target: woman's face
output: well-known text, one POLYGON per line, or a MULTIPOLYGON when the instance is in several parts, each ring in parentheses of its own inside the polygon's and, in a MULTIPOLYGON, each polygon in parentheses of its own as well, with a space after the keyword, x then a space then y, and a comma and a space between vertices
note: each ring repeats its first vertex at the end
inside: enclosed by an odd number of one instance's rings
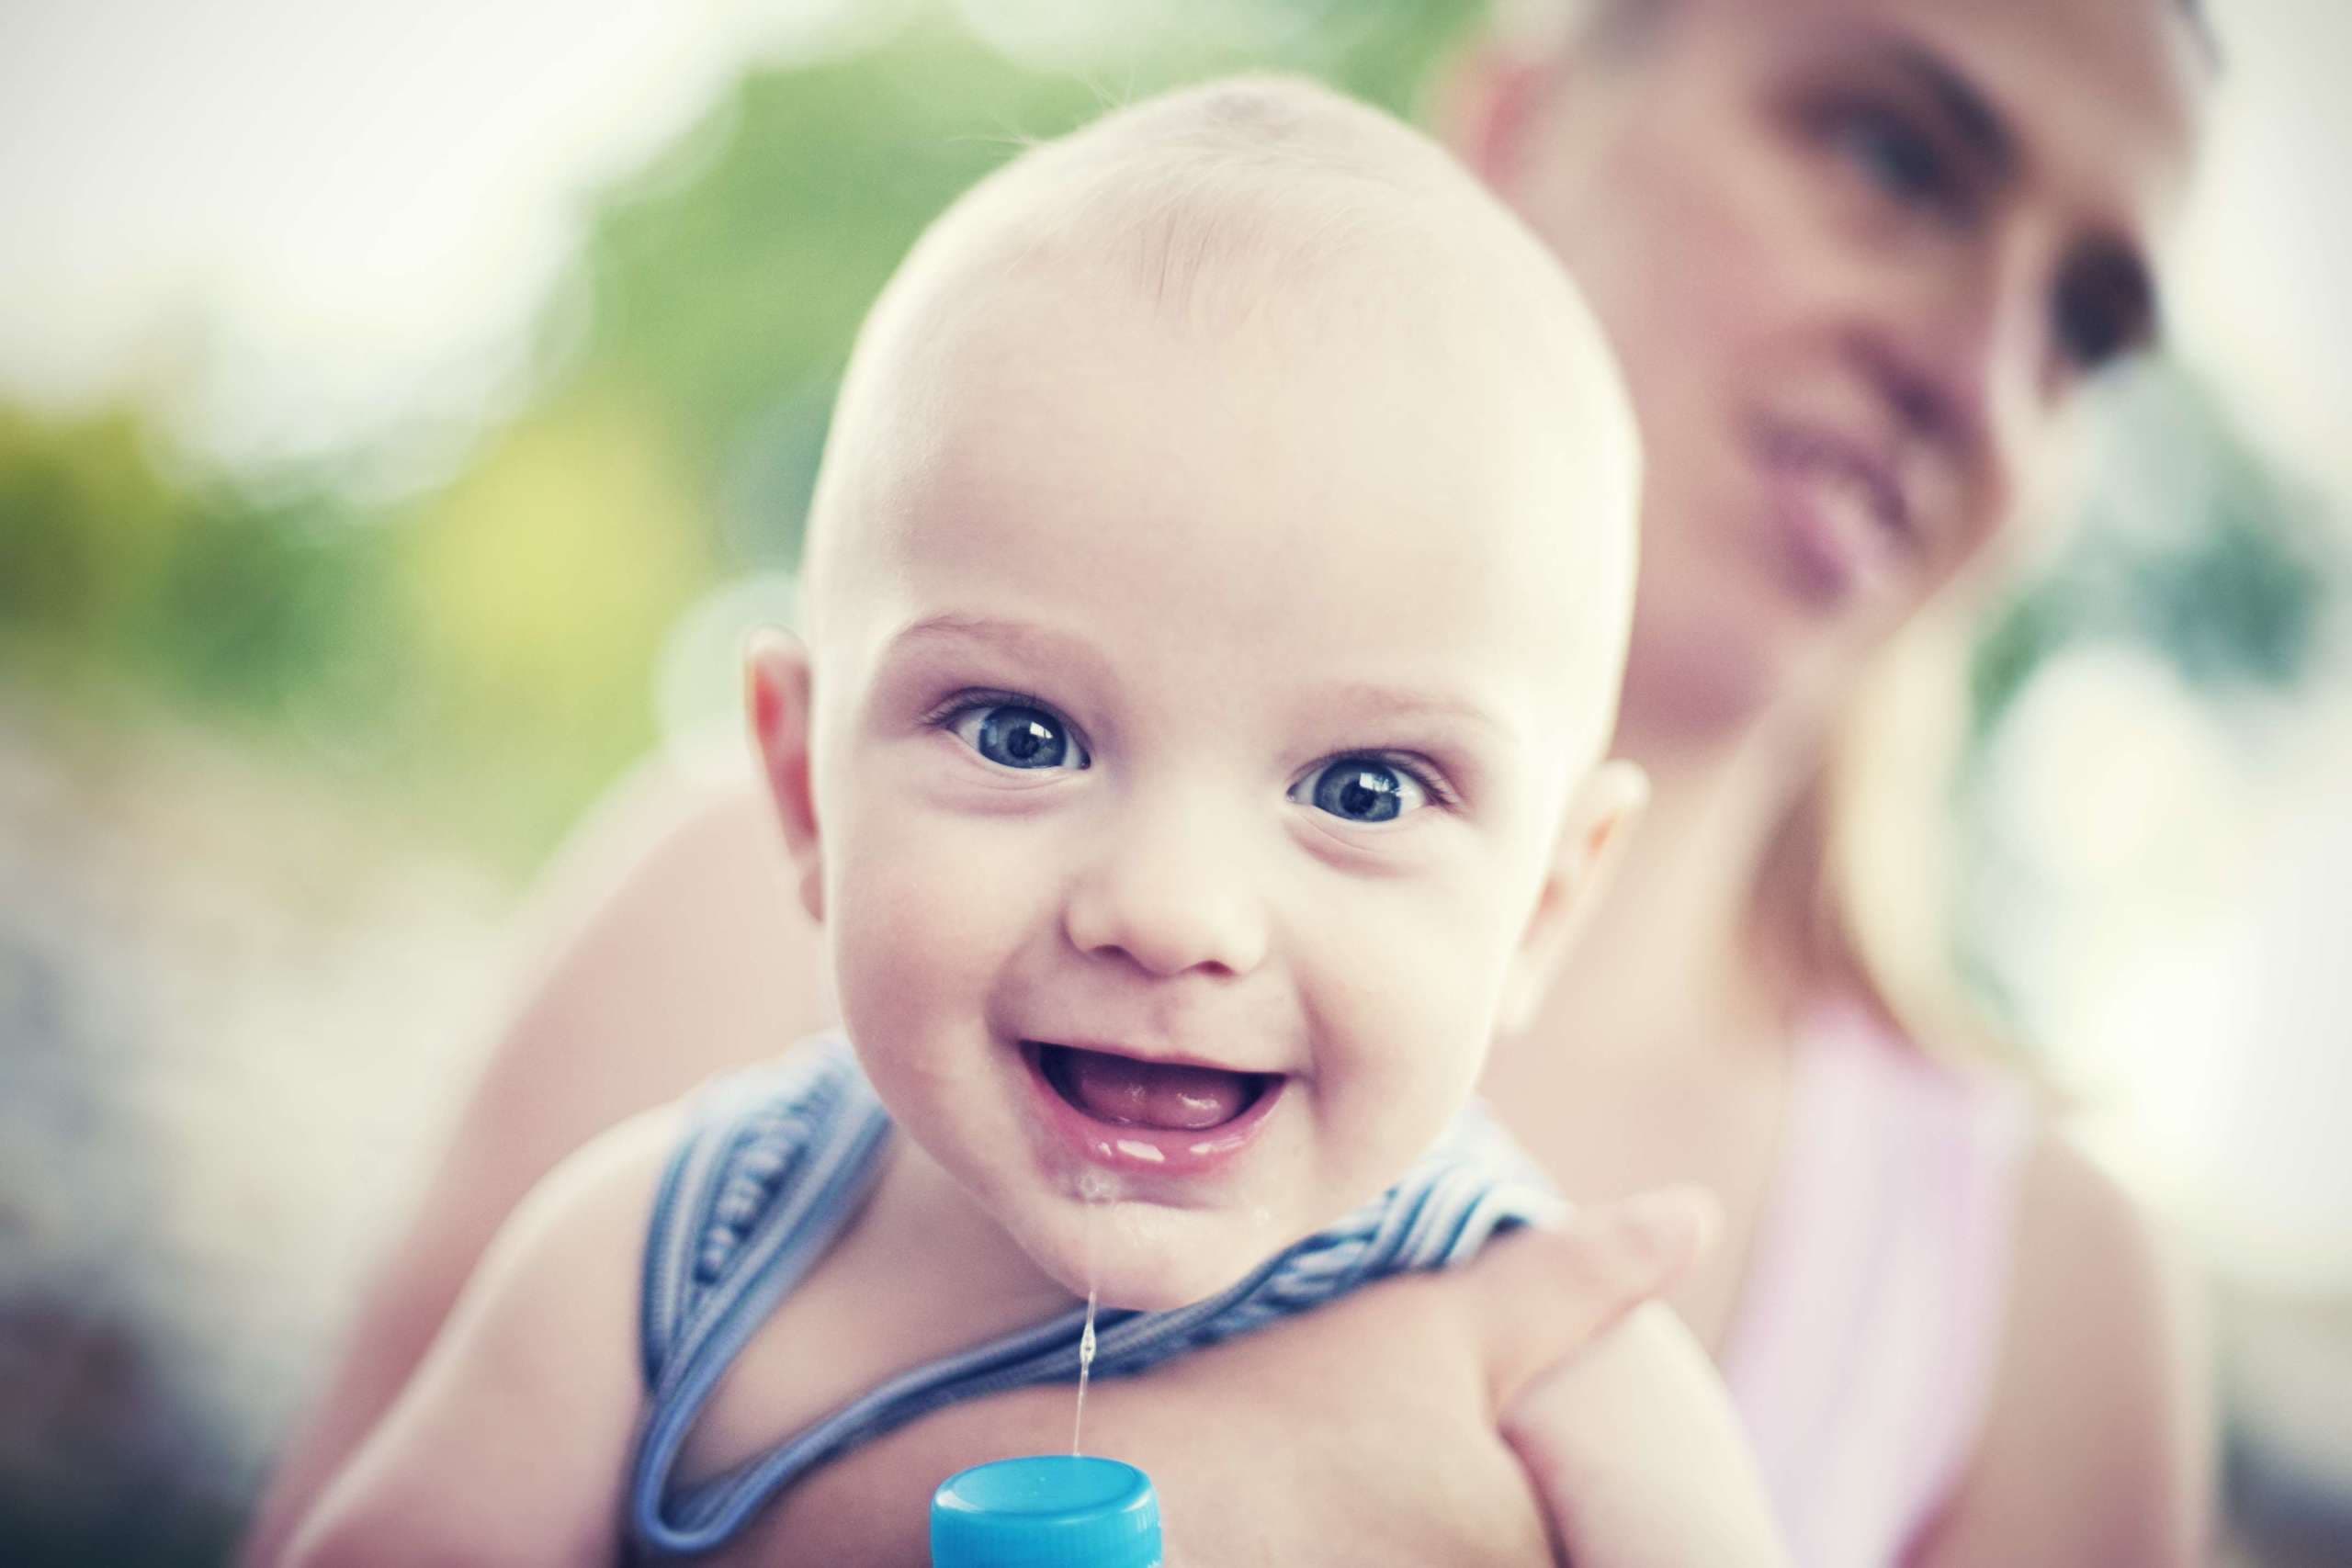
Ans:
POLYGON ((1782 698, 1824 712, 1867 653, 2000 533, 2046 477, 2070 407, 2088 378, 2150 342, 2156 315, 2149 252, 2184 183, 2207 60, 2177 0, 1662 0, 1645 33, 1583 50, 1485 123, 1471 155, 1576 273, 1623 355, 1647 443, 1644 565, 1625 717, 1648 736, 1714 725, 1782 698))

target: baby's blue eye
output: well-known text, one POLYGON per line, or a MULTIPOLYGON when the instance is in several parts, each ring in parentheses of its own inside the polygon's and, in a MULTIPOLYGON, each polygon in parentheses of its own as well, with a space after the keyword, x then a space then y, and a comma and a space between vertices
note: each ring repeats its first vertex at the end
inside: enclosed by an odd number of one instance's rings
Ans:
POLYGON ((1409 772, 1370 756, 1341 757, 1321 766, 1294 788, 1291 797, 1351 823, 1371 824, 1391 821, 1429 803, 1428 788, 1409 772))
POLYGON ((999 703, 975 705, 952 716, 949 728, 985 759, 1005 768, 1034 771, 1062 767, 1085 768, 1090 760, 1058 716, 1035 705, 999 703))

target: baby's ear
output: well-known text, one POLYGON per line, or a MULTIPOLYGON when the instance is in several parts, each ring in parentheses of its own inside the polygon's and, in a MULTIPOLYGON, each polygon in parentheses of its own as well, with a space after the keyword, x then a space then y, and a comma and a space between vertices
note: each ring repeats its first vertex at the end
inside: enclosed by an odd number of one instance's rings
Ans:
POLYGON ((1572 794, 1560 837, 1506 986, 1498 1023, 1502 1035, 1520 1033, 1532 1022, 1574 934, 1604 889, 1609 874, 1649 797, 1648 778, 1637 765, 1625 760, 1609 760, 1592 770, 1572 794))
POLYGON ((762 773, 783 829, 787 849, 798 876, 797 893, 803 908, 814 920, 823 919, 823 886, 820 839, 813 790, 810 741, 812 727, 811 667, 806 646, 789 633, 767 627, 754 633, 745 653, 746 705, 762 773))

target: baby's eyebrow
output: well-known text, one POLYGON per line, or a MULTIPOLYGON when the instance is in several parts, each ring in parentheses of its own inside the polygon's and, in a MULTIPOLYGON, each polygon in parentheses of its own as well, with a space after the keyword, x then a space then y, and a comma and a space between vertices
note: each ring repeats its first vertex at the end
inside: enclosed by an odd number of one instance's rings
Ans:
POLYGON ((1031 624, 963 613, 947 612, 928 615, 910 624, 891 637, 885 651, 888 656, 921 651, 926 644, 981 643, 1023 663, 1057 668, 1090 670, 1100 664, 1100 657, 1091 645, 1080 638, 1031 624))
POLYGON ((1349 682, 1327 689, 1317 701, 1330 711, 1350 718, 1385 722, 1430 722, 1466 727, 1479 731, 1494 741, 1515 745, 1520 738, 1517 728, 1472 698, 1443 691, 1367 682, 1349 682))

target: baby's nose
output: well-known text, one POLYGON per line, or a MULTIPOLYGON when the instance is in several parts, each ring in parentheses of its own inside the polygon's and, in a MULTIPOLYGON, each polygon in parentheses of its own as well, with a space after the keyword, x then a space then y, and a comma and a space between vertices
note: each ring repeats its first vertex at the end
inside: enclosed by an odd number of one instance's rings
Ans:
POLYGON ((1269 931, 1261 897, 1234 826, 1201 803, 1172 799, 1145 804, 1102 824, 1097 849, 1072 882, 1063 916, 1067 938, 1078 951, 1091 955, 1120 955, 1153 976, 1169 977, 1194 971, 1233 976, 1254 971, 1265 957, 1269 931))

